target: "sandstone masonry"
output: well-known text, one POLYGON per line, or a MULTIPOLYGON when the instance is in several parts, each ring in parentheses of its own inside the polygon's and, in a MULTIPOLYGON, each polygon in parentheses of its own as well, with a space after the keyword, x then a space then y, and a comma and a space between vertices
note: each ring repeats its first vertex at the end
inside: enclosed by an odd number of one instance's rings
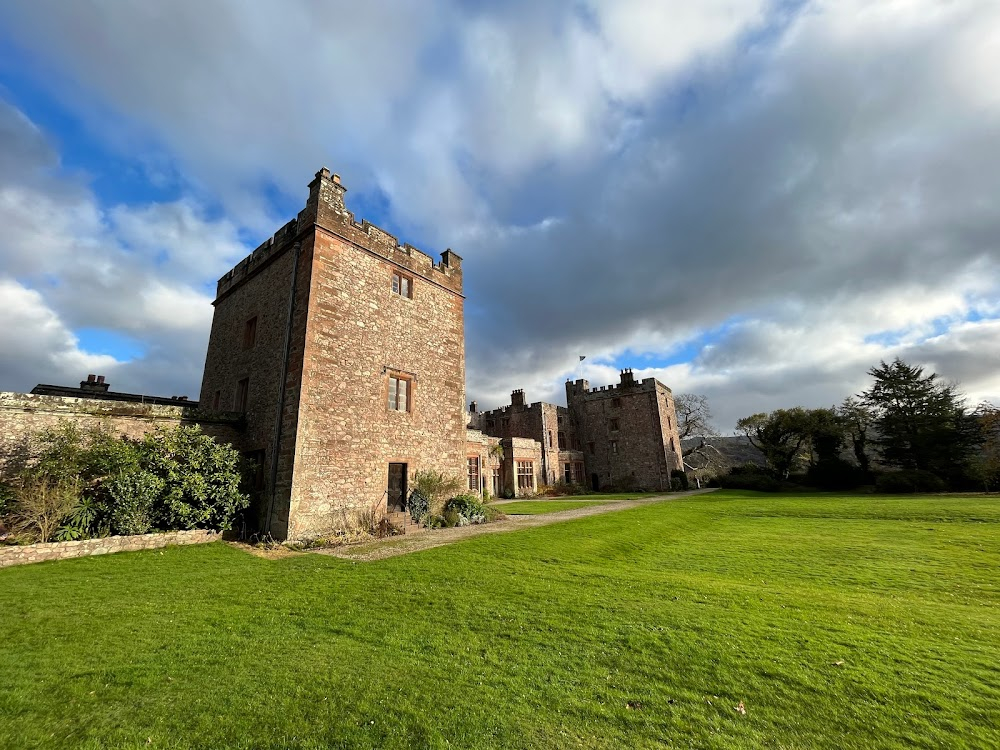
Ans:
POLYGON ((214 318, 201 393, 203 407, 246 413, 245 449, 261 460, 269 478, 265 500, 258 509, 261 526, 278 538, 307 538, 348 526, 357 513, 401 510, 413 472, 425 469, 464 475, 467 466, 464 406, 464 305, 461 258, 448 249, 438 261, 367 222, 357 222, 344 205, 345 186, 325 168, 315 175, 305 208, 285 227, 219 280, 214 318))
POLYGON ((630 369, 620 373, 621 383, 592 389, 586 379, 566 383, 567 407, 540 402, 526 404, 522 390, 513 391, 511 405, 485 412, 470 409, 470 425, 488 435, 506 439, 514 437, 536 441, 539 445, 539 478, 549 484, 563 482, 588 486, 595 490, 669 490, 671 471, 682 468, 680 441, 671 390, 652 377, 636 382, 630 369))

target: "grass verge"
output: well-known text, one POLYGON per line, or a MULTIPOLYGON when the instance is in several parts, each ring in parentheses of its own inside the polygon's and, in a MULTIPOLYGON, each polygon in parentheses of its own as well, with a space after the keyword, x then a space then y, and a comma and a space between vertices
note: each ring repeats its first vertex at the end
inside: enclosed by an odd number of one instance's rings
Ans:
POLYGON ((264 560, 220 544, 47 563, 1 570, 0 748, 223 747, 247 748, 406 747, 995 748, 1000 741, 1000 501, 983 497, 773 496, 721 491, 504 535, 491 535, 380 562, 356 563, 312 554, 264 560))

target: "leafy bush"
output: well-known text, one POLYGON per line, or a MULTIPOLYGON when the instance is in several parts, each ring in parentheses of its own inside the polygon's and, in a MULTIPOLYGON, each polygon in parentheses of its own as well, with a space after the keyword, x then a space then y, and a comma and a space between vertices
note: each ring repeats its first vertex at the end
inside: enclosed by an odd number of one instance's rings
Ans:
POLYGON ((161 528, 176 529, 224 529, 229 527, 238 512, 249 505, 249 498, 240 491, 241 474, 239 453, 229 446, 218 443, 195 427, 183 426, 171 429, 159 429, 144 436, 142 442, 144 469, 164 482, 155 509, 156 525, 161 528))
POLYGON ((429 512, 438 515, 442 514, 445 501, 464 486, 464 478, 456 477, 447 477, 441 472, 428 470, 415 472, 411 485, 414 491, 419 493, 428 500, 429 512))
POLYGON ((808 470, 805 479, 807 485, 821 489, 836 490, 854 489, 865 484, 869 481, 869 476, 859 467, 840 458, 821 459, 808 470))
POLYGON ((123 534, 145 533, 153 529, 229 528, 238 512, 249 505, 249 497, 240 491, 240 455, 234 448, 217 443, 194 427, 161 428, 137 440, 115 435, 104 428, 82 430, 68 421, 36 435, 38 460, 20 471, 12 484, 14 499, 7 511, 18 529, 46 541, 58 530, 59 539, 80 539, 112 533, 123 534))
POLYGON ((678 469, 671 470, 671 488, 674 489, 674 480, 677 480, 679 484, 678 489, 682 491, 687 491, 689 488, 689 480, 686 472, 678 469))
POLYGON ((154 506, 164 489, 163 480, 147 471, 137 470, 116 477, 107 484, 107 491, 111 501, 110 525, 113 533, 123 535, 146 534, 154 527, 154 506))
POLYGON ((466 526, 464 525, 487 523, 488 517, 486 507, 476 495, 464 494, 449 498, 444 507, 445 520, 449 521, 452 514, 455 522, 449 525, 466 526))
POLYGON ((946 489, 945 482, 938 476, 930 472, 919 470, 901 470, 882 473, 876 479, 875 486, 877 492, 892 494, 898 494, 932 492, 940 492, 946 489))
POLYGON ((781 483, 765 470, 753 464, 734 467, 726 474, 718 478, 719 486, 725 489, 735 489, 752 490, 766 492, 777 492, 781 490, 781 483))
POLYGON ((430 500, 420 489, 414 489, 410 494, 407 503, 407 508, 413 520, 418 523, 422 522, 425 517, 429 514, 430 500))

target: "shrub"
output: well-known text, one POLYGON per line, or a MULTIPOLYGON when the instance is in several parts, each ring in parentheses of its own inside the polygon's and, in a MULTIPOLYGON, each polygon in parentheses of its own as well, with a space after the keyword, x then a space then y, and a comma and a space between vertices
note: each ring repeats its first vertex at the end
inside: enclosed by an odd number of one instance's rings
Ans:
POLYGON ((54 479, 43 474, 35 474, 24 478, 17 490, 17 497, 14 512, 15 525, 18 530, 37 536, 39 542, 48 542, 62 523, 79 504, 81 497, 81 487, 79 481, 72 479, 54 479))
POLYGON ((411 517, 415 522, 420 523, 429 513, 430 500, 420 489, 416 489, 411 492, 407 501, 407 508, 411 517))
POLYGON ((940 492, 946 489, 945 482, 938 476, 930 472, 919 470, 901 470, 882 473, 876 478, 875 487, 877 492, 892 494, 899 494, 925 492, 940 492))
POLYGON ((195 427, 182 426, 171 429, 159 429, 144 436, 142 443, 144 469, 164 483, 154 510, 154 516, 157 527, 169 529, 192 529, 196 528, 225 529, 230 527, 237 513, 248 506, 249 498, 240 491, 241 474, 239 453, 229 446, 218 443, 195 427))
POLYGON ((677 480, 679 485, 677 489, 683 491, 687 491, 689 488, 689 482, 688 477, 685 471, 678 469, 671 470, 671 489, 674 489, 674 480, 677 480))
POLYGON ((728 473, 718 478, 719 486, 725 489, 735 489, 752 490, 766 492, 777 492, 781 490, 781 483, 770 474, 756 465, 749 464, 744 466, 733 467, 728 473))
POLYGON ((428 470, 415 472, 411 483, 414 491, 419 493, 428 500, 429 512, 438 515, 442 514, 444 504, 448 497, 461 490, 464 485, 464 479, 457 477, 447 477, 441 472, 428 470))
POLYGON ((154 505, 164 489, 163 480, 147 471, 138 470, 112 478, 106 488, 111 501, 110 524, 111 531, 116 534, 129 535, 148 533, 154 526, 154 505))
POLYGON ((809 468, 804 481, 809 485, 820 489, 839 490, 853 489, 865 484, 870 477, 859 467, 838 457, 821 460, 809 468))
POLYGON ((487 512, 486 507, 476 495, 464 494, 449 498, 444 507, 445 520, 449 521, 452 513, 454 517, 454 523, 448 524, 462 526, 472 524, 479 524, 487 522, 487 512))

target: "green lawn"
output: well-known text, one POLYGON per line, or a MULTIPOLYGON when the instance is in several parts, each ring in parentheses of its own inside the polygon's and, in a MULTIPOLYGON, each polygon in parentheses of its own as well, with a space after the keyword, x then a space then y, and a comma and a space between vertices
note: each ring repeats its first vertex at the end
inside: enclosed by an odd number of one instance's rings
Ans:
POLYGON ((497 506, 498 510, 508 515, 536 515, 606 504, 614 501, 606 500, 557 500, 541 500, 535 501, 531 500, 508 503, 497 506))
POLYGON ((679 499, 530 530, 481 537, 376 563, 357 563, 311 554, 271 561, 219 544, 50 563, 0 570, 0 748, 83 747, 325 748, 330 747, 838 748, 995 748, 1000 746, 1000 500, 975 497, 788 497, 729 492, 679 499))

